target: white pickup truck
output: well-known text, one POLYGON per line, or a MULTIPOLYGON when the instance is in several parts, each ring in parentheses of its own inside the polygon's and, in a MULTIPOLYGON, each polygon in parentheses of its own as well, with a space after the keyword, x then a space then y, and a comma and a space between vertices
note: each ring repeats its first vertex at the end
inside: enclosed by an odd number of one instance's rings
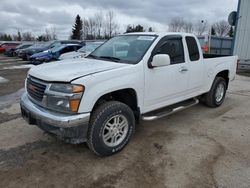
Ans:
POLYGON ((67 142, 74 143, 86 142, 91 150, 98 155, 105 156, 111 155, 122 150, 129 141, 135 129, 135 124, 141 120, 154 120, 194 105, 201 101, 211 107, 217 107, 222 104, 229 84, 235 77, 237 61, 237 56, 219 57, 208 58, 203 55, 198 40, 194 35, 185 33, 135 33, 120 35, 109 40, 85 58, 44 64, 30 69, 26 81, 26 91, 20 101, 22 115, 30 124, 34 124, 44 130, 57 136, 67 142))

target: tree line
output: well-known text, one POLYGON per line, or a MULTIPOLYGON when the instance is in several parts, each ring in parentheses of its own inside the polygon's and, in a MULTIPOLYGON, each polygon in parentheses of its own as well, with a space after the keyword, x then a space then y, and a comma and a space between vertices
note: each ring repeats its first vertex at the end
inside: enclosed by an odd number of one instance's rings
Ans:
POLYGON ((36 37, 30 32, 26 32, 20 33, 22 32, 18 31, 17 34, 9 35, 11 34, 4 34, 0 33, 0 41, 45 41, 56 40, 57 38, 56 29, 53 27, 49 28, 46 28, 44 34, 42 34, 36 37))
POLYGON ((205 33, 210 33, 211 31, 211 35, 215 35, 218 36, 223 37, 227 36, 232 37, 234 36, 234 27, 230 26, 228 22, 224 20, 220 20, 210 25, 208 23, 206 20, 202 20, 198 21, 195 23, 191 22, 179 17, 176 17, 171 20, 168 26, 168 31, 175 32, 182 32, 193 33, 197 35, 202 35, 205 33))
MULTIPOLYGON (((91 17, 81 18, 79 14, 76 17, 74 23, 72 27, 72 31, 69 38, 71 39, 82 40, 108 39, 118 34, 119 30, 119 25, 116 20, 115 15, 113 11, 109 11, 104 14, 102 13, 97 13, 91 17)), ((171 19, 168 25, 168 32, 182 32, 193 33, 197 35, 203 35, 206 33, 211 33, 211 35, 221 36, 225 36, 234 37, 234 27, 230 26, 227 21, 223 20, 218 21, 212 24, 208 24, 207 20, 202 20, 195 22, 188 21, 183 18, 177 17, 171 19)), ((26 32, 22 33, 18 30, 17 34, 12 35, 8 34, 0 34, 0 40, 7 41, 48 41, 57 39, 57 32, 55 27, 49 27, 51 28, 46 28, 44 33, 40 35, 35 37, 31 32, 26 32)), ((141 24, 134 25, 128 24, 124 33, 137 32, 152 32, 154 28, 150 27, 147 29, 141 24)))
POLYGON ((105 14, 101 13, 96 13, 94 16, 82 19, 79 15, 76 16, 74 25, 73 26, 72 30, 71 39, 83 40, 83 39, 87 40, 100 39, 108 39, 117 34, 119 27, 119 26, 115 19, 115 15, 113 11, 109 11, 105 14))

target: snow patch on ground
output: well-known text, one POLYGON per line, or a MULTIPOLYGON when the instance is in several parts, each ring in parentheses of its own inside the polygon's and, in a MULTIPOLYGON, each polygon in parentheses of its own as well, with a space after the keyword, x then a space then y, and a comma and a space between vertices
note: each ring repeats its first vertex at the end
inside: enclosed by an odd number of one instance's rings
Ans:
POLYGON ((9 81, 10 80, 6 79, 5 78, 0 76, 0 83, 5 83, 9 81))
POLYGON ((30 68, 36 65, 19 65, 17 66, 4 67, 3 69, 23 69, 30 68))

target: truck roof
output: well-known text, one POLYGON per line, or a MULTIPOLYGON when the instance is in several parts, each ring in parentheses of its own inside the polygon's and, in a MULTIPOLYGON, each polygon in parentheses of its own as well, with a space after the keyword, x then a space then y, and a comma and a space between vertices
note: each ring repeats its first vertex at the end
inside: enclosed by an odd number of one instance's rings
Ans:
POLYGON ((190 36, 195 36, 194 34, 181 32, 133 32, 129 33, 121 34, 123 35, 153 35, 162 36, 171 35, 175 35, 190 36))

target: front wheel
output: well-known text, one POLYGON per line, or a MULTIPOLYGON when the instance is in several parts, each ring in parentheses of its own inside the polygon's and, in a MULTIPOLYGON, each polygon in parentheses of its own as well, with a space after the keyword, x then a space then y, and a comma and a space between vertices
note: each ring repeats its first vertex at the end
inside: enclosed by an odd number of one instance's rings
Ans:
POLYGON ((135 128, 135 120, 133 112, 130 107, 123 103, 116 101, 109 101, 111 102, 106 102, 98 107, 93 113, 91 117, 89 130, 88 133, 88 139, 87 143, 89 148, 98 155, 103 156, 108 156, 116 153, 122 150, 126 145, 129 141, 135 128))
POLYGON ((216 77, 209 92, 204 96, 204 101, 207 106, 212 107, 216 107, 220 106, 223 102, 225 97, 227 86, 225 79, 221 77, 216 77))

